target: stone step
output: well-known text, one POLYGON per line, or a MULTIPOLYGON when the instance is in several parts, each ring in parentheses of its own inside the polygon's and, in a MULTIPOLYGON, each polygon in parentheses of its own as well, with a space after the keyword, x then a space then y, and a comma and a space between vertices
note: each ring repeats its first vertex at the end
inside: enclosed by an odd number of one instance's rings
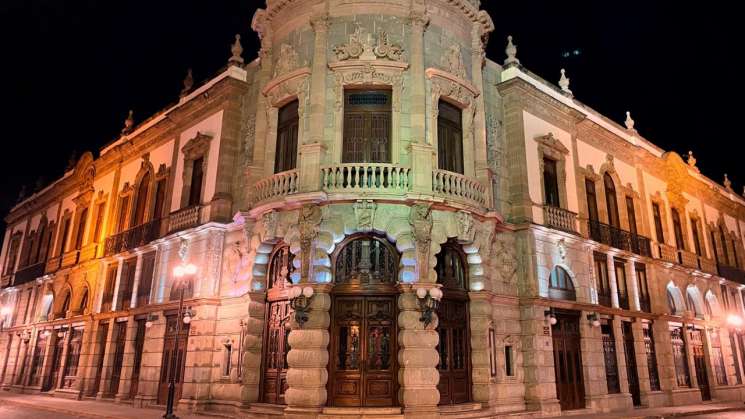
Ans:
POLYGON ((385 407, 373 408, 367 407, 363 408, 355 407, 326 407, 318 417, 320 419, 403 419, 404 417, 401 413, 401 408, 397 407, 385 407))

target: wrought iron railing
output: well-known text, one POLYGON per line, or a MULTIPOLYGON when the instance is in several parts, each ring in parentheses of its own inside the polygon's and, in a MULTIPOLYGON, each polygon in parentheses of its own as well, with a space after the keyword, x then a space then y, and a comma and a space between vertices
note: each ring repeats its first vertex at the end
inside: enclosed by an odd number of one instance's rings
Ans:
POLYGON ((745 273, 742 269, 730 266, 729 265, 717 264, 717 267, 719 275, 720 276, 726 279, 745 285, 745 273))
POLYGON ((544 205, 544 224, 547 226, 564 231, 574 233, 576 232, 576 224, 577 214, 571 211, 561 208, 549 205, 544 205))
POLYGON ((158 238, 160 234, 161 219, 157 219, 135 227, 109 237, 105 240, 104 256, 110 256, 122 252, 127 251, 146 244, 158 238))
POLYGON ((590 239, 623 250, 630 251, 636 254, 649 257, 651 256, 651 249, 650 240, 646 237, 636 234, 593 220, 588 220, 588 230, 590 239))
POLYGON ((44 275, 45 265, 46 267, 46 262, 40 262, 35 264, 24 267, 16 271, 14 278, 13 284, 18 285, 30 282, 44 275))
POLYGON ((647 298, 640 298, 639 301, 640 305, 640 309, 641 311, 651 313, 651 301, 647 298))

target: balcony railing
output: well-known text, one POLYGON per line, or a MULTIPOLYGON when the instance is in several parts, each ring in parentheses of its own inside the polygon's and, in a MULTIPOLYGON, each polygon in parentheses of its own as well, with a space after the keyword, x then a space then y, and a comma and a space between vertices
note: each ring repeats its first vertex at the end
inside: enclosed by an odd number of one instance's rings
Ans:
POLYGON ((649 299, 647 298, 641 298, 639 299, 640 307, 641 311, 649 313, 651 313, 651 303, 649 299))
POLYGON ((432 187, 435 194, 447 199, 465 201, 476 206, 485 206, 485 187, 475 179, 457 173, 441 170, 433 170, 432 177, 432 187))
POLYGON ((168 230, 168 234, 197 226, 201 224, 202 206, 200 205, 196 205, 194 206, 186 207, 173 212, 169 215, 168 230))
POLYGON ((656 258, 660 259, 667 262, 674 263, 679 263, 678 256, 678 252, 676 248, 663 243, 659 243, 656 245, 657 253, 656 258))
POLYGON ((650 240, 643 236, 636 234, 593 220, 588 220, 588 229, 590 238, 595 241, 623 250, 630 251, 636 254, 649 257, 651 256, 651 251, 650 240))
POLYGON ((46 267, 46 262, 42 262, 24 267, 18 270, 15 274, 14 281, 14 285, 18 285, 30 282, 44 275, 45 265, 46 267))
POLYGON ((127 251, 146 244, 158 238, 160 234, 161 219, 157 219, 135 227, 117 234, 108 237, 105 242, 104 256, 110 256, 122 252, 127 251))
POLYGON ((699 269, 699 262, 696 254, 683 250, 677 250, 678 256, 678 263, 682 265, 690 268, 694 268, 699 269))
POLYGON ((745 273, 742 269, 726 265, 721 264, 717 264, 718 272, 720 276, 728 280, 733 281, 745 285, 745 273))
POLYGON ((560 230, 572 233, 576 233, 576 222, 577 214, 565 209, 548 205, 544 205, 544 225, 560 230))
POLYGON ((80 251, 76 249, 63 254, 61 264, 62 267, 66 267, 74 265, 78 263, 80 251))
POLYGON ((410 168, 391 164, 375 163, 348 163, 321 167, 321 190, 331 193, 346 192, 364 192, 402 194, 410 190, 410 178, 411 172, 410 168))
POLYGON ((607 307, 611 307, 612 306, 612 302, 610 294, 600 294, 599 292, 598 297, 598 303, 603 306, 607 307))
POLYGON ((706 258, 702 256, 699 256, 698 259, 699 264, 699 268, 701 271, 713 274, 718 274, 717 266, 716 262, 712 259, 706 258))
POLYGON ((49 258, 46 264, 45 273, 51 273, 56 271, 60 268, 62 259, 62 257, 60 256, 49 258))
POLYGON ((254 187, 254 194, 253 198, 256 202, 280 198, 298 192, 298 170, 291 170, 288 171, 277 173, 270 177, 260 180, 254 187))

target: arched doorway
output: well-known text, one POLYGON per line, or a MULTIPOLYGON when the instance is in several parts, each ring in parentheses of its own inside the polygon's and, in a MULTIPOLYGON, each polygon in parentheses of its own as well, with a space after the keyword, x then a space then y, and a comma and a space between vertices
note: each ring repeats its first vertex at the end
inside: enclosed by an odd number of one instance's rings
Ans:
POLYGON ((442 285, 443 297, 437 309, 439 342, 437 348, 440 358, 438 369, 440 377, 438 387, 440 394, 440 405, 463 403, 469 401, 471 396, 469 351, 470 346, 467 273, 464 255, 460 246, 455 239, 451 239, 442 245, 437 257, 436 271, 438 284, 442 285))
POLYGON ((274 248, 269 259, 267 281, 267 306, 265 340, 263 345, 261 399, 264 403, 279 404, 285 404, 284 395, 287 388, 286 376, 288 368, 287 359, 287 354, 289 350, 288 339, 290 330, 288 326, 291 313, 287 292, 291 284, 290 275, 294 269, 293 264, 293 255, 286 244, 280 243, 274 248))
POLYGON ((335 282, 332 295, 330 332, 331 336, 329 370, 328 404, 332 406, 397 406, 397 291, 396 287, 399 256, 395 248, 383 236, 358 234, 349 237, 338 247, 332 258, 335 282))

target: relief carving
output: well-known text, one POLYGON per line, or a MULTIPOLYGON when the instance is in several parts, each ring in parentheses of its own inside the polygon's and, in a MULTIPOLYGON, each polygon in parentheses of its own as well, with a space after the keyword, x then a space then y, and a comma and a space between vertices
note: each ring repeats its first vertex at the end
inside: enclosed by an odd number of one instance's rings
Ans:
POLYGON ((470 213, 462 210, 455 213, 456 218, 457 222, 458 234, 458 239, 464 241, 472 241, 474 233, 474 222, 472 217, 470 213))
POLYGON ((298 221, 298 227, 300 239, 301 253, 302 257, 301 264, 301 282, 307 282, 309 279, 309 270, 311 262, 312 244, 318 234, 320 225, 322 220, 322 212, 320 207, 316 205, 306 205, 301 208, 298 221))
POLYGON ((416 244, 417 254, 417 262, 419 282, 427 282, 426 280, 429 275, 429 258, 431 239, 431 234, 433 223, 431 212, 431 206, 428 204, 413 204, 410 210, 409 222, 412 228, 412 233, 416 244))
POLYGON ((444 68, 449 72, 454 75, 462 79, 466 79, 466 70, 463 61, 462 56, 461 49, 460 45, 454 43, 450 46, 445 54, 442 59, 444 68))
POLYGON ((262 214, 261 220, 262 226, 264 230, 264 235, 261 241, 270 241, 276 238, 277 232, 277 228, 279 220, 279 213, 275 211, 270 211, 262 214))
POLYGON ((372 230, 376 208, 377 204, 370 200, 358 200, 354 205, 354 211, 357 221, 358 230, 366 232, 372 230))
POLYGON ((276 65, 274 70, 273 77, 276 77, 290 72, 298 68, 298 61, 299 63, 298 55, 292 45, 284 43, 280 46, 280 50, 276 65))
POLYGON ((362 59, 366 60, 385 59, 396 61, 401 61, 403 49, 400 45, 391 43, 389 37, 388 33, 382 30, 378 31, 375 45, 373 45, 370 34, 364 34, 361 27, 357 26, 354 32, 349 35, 347 43, 341 44, 333 47, 332 52, 335 54, 338 61, 342 61, 352 59, 362 59))

